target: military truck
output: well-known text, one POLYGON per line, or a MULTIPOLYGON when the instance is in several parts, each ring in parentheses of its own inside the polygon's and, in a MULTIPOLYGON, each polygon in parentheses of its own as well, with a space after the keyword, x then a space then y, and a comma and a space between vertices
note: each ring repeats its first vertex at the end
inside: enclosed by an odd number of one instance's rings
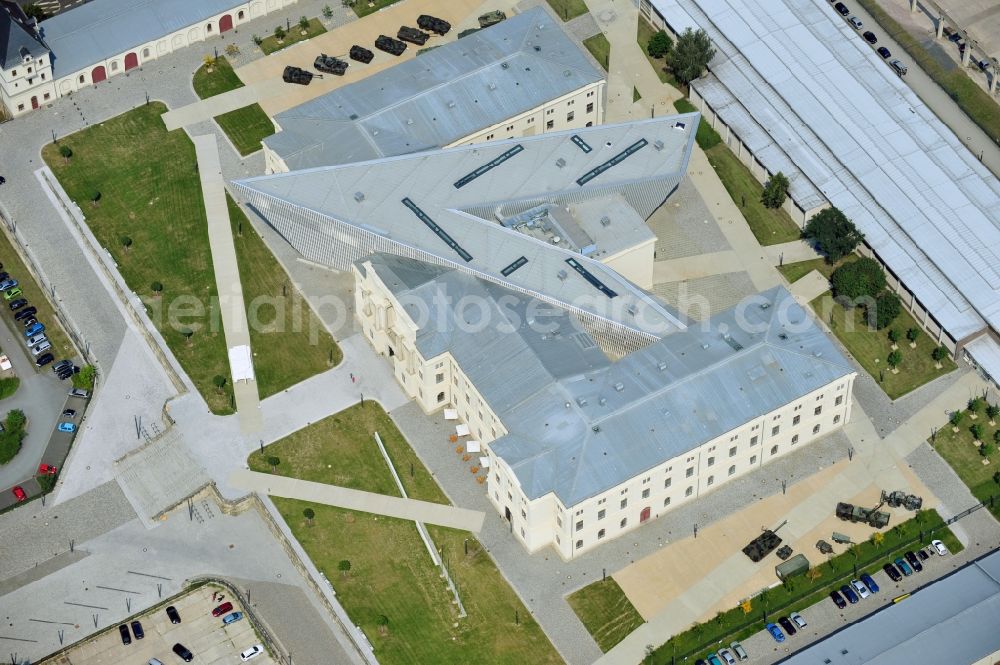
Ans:
POLYGON ((359 45, 354 45, 350 48, 349 57, 353 60, 364 63, 370 63, 374 57, 374 53, 371 51, 359 45))
POLYGON ((444 35, 450 31, 451 27, 450 23, 442 19, 424 14, 417 17, 417 24, 420 29, 433 32, 439 35, 444 35))
POLYGON ((375 42, 375 47, 385 52, 398 57, 406 50, 406 45, 404 42, 397 40, 385 35, 379 35, 375 42))
POLYGON ((856 523, 865 523, 874 528, 883 528, 889 523, 890 514, 877 510, 882 504, 872 509, 867 509, 861 506, 855 506, 852 504, 840 502, 836 507, 836 515, 839 519, 856 523))
POLYGON ((303 85, 308 85, 311 81, 314 75, 309 71, 293 66, 285 66, 282 77, 285 82, 303 85))
POLYGON ((489 27, 507 19, 505 12, 498 10, 488 12, 478 17, 478 21, 481 28, 489 27))
POLYGON ((342 76, 346 73, 349 63, 338 58, 324 54, 320 54, 314 61, 314 68, 320 71, 330 73, 338 76, 342 76))
POLYGON ((889 493, 883 492, 883 497, 886 503, 891 507, 903 507, 909 510, 916 511, 920 509, 922 505, 922 498, 912 494, 908 494, 902 491, 894 491, 889 493))
POLYGON ((808 559, 801 553, 779 564, 775 568, 775 572, 778 578, 783 581, 795 576, 804 574, 809 570, 810 566, 808 559))
POLYGON ((419 46, 423 46, 426 43, 430 36, 429 34, 414 28, 406 26, 401 26, 397 33, 397 38, 402 41, 412 43, 419 46))
POLYGON ((781 544, 782 540, 773 530, 766 530, 741 550, 755 563, 761 560, 781 544))

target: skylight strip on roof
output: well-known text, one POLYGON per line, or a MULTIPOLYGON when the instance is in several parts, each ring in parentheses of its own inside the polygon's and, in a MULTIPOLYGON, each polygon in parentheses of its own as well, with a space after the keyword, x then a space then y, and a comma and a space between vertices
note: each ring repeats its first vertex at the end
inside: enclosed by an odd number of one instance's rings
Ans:
POLYGON ((522 267, 528 263, 528 259, 524 256, 521 256, 510 264, 504 268, 503 268, 501 272, 503 276, 507 277, 521 267, 522 267))
POLYGON ((592 152, 592 147, 583 139, 579 136, 574 134, 571 137, 572 142, 578 146, 583 152, 588 153, 592 152))
POLYGON ((489 162, 477 168, 454 183, 454 188, 459 189, 470 183, 494 168, 495 168, 524 150, 523 145, 517 144, 489 162))
POLYGON ((461 257, 467 262, 473 261, 473 257, 453 239, 450 236, 446 231, 439 226, 420 208, 407 197, 400 201, 409 209, 429 228, 443 241, 461 257))
POLYGON ((579 178, 575 182, 580 186, 582 186, 602 173, 617 165, 636 152, 648 144, 647 139, 640 139, 612 158, 596 167, 579 178))
POLYGON ((570 258, 565 261, 568 264, 594 287, 610 298, 615 298, 618 294, 609 288, 581 264, 573 258, 570 258))

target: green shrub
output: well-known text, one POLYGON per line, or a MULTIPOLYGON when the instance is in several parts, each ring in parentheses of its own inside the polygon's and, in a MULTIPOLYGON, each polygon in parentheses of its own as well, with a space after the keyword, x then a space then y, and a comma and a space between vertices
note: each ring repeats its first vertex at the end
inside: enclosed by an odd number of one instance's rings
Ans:
POLYGON ((20 380, 18 377, 8 377, 0 379, 0 399, 4 399, 14 394, 17 390, 19 386, 20 380))
POLYGON ((649 56, 655 58, 663 58, 673 49, 673 42, 664 30, 660 30, 653 35, 648 41, 646 49, 649 56))
POLYGON ((766 208, 776 209, 780 208, 786 200, 789 183, 787 178, 783 173, 779 171, 767 181, 762 191, 761 202, 766 208))
POLYGON ((835 270, 831 276, 831 282, 835 296, 839 298, 856 299, 866 297, 874 297, 884 289, 886 284, 885 273, 876 260, 867 257, 863 257, 857 261, 846 263, 835 270))
POLYGON ((882 330, 892 323, 898 316, 901 310, 901 302, 897 295, 891 292, 884 292, 876 298, 874 305, 868 307, 866 313, 868 324, 878 330, 882 330))
POLYGON ((863 234, 859 232, 853 223, 838 209, 834 207, 829 207, 821 211, 808 220, 803 230, 803 237, 812 240, 825 255, 827 263, 833 264, 854 250, 863 238, 863 234))

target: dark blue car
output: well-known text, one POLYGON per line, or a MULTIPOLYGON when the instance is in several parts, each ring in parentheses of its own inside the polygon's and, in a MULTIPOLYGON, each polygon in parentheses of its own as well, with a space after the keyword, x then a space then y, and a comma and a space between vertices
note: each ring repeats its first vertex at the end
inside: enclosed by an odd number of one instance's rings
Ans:
POLYGON ((841 594, 847 599, 849 603, 854 604, 858 603, 860 599, 856 592, 848 585, 844 584, 840 589, 841 594))
POLYGON ((860 580, 866 585, 872 594, 876 594, 879 590, 879 586, 869 574, 865 573, 860 576, 860 580))

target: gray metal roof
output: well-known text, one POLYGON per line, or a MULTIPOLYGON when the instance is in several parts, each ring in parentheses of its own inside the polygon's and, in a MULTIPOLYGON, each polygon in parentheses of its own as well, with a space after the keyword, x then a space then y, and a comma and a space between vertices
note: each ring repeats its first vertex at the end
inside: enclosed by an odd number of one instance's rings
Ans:
POLYGON ((278 229, 277 218, 302 218, 283 233, 296 249, 317 261, 326 256, 296 232, 308 216, 330 230, 330 243, 335 243, 334 230, 346 225, 430 254, 443 263, 521 288, 658 336, 685 326, 680 318, 598 260, 621 249, 613 232, 636 229, 635 215, 644 220, 665 200, 685 174, 699 115, 689 114, 614 125, 608 125, 383 159, 363 163, 319 168, 234 181, 235 189, 278 229), (497 220, 548 203, 580 207, 577 214, 607 211, 611 252, 600 246, 589 257, 503 226, 497 220), (458 246, 452 247, 416 217, 412 204, 424 212, 458 246), (572 261, 593 275, 615 294, 609 298, 566 262, 572 261), (521 256, 527 261, 510 274, 501 273, 521 256), (625 201, 634 215, 618 214, 625 201), (587 201, 606 202, 589 211, 587 201))
POLYGON ((424 322, 416 341, 425 359, 449 351, 510 433, 491 443, 491 449, 511 467, 528 499, 554 492, 565 506, 572 506, 838 379, 853 374, 854 369, 788 292, 779 286, 685 331, 677 332, 611 363, 571 316, 554 310, 527 316, 530 299, 457 271, 445 272, 413 260, 377 255, 371 260, 373 269, 404 305, 412 320, 424 322), (455 303, 466 302, 473 297, 478 305, 456 310, 455 303))
POLYGON ((0 69, 8 69, 15 68, 23 62, 23 55, 26 53, 34 59, 49 52, 35 35, 31 25, 31 21, 16 3, 4 1, 0 5, 0 69))
POLYGON ((92 0, 86 3, 41 22, 42 35, 53 54, 53 72, 56 77, 66 76, 112 57, 148 43, 238 6, 239 0, 92 0))
POLYGON ((1000 553, 995 552, 918 591, 903 602, 888 605, 870 617, 853 624, 781 661, 785 665, 814 665, 826 663, 832 665, 904 665, 927 664, 972 665, 1000 650, 1000 632, 997 628, 1000 611, 1000 553))
MULTIPOLYGON (((953 337, 959 340, 989 325, 1000 330, 1000 183, 824 0, 776 0, 764 4, 750 0, 652 0, 673 29, 699 28, 706 30, 718 50, 705 91, 723 106, 740 104, 758 126, 766 129, 773 142, 824 195, 856 223, 871 247, 953 337)), ((733 114, 737 133, 747 130, 733 114)), ((760 157, 765 164, 774 157, 767 151, 760 157)), ((784 162, 768 166, 776 171, 784 162)))
POLYGON ((991 377, 994 382, 1000 384, 1000 342, 988 334, 984 334, 967 343, 963 349, 972 356, 979 368, 991 377))
POLYGON ((275 116, 280 131, 263 142, 280 156, 291 170, 347 163, 416 152, 445 146, 605 77, 543 9, 537 8, 326 94, 275 116))

